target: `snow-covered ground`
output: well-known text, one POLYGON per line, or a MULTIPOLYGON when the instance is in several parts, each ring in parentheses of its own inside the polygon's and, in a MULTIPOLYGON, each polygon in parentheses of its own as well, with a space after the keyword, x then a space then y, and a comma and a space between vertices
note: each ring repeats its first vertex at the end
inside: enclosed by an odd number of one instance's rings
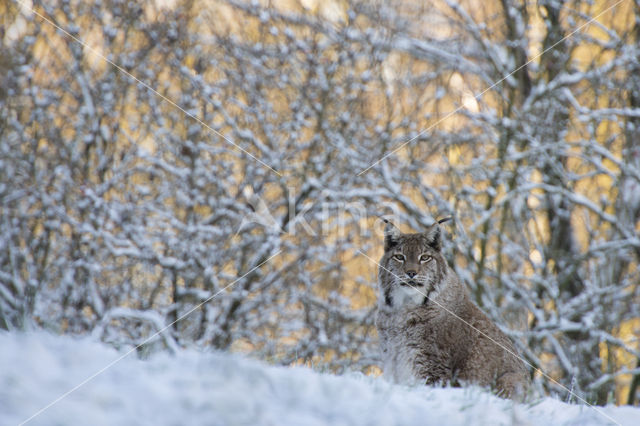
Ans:
MULTIPOLYGON (((182 351, 175 355, 157 355, 143 362, 132 354, 113 365, 27 422, 31 425, 360 425, 478 425, 519 424, 543 425, 640 424, 640 408, 626 407, 591 408, 580 405, 571 405, 549 398, 530 404, 517 404, 497 398, 478 389, 435 389, 424 387, 409 388, 390 384, 383 379, 354 374, 339 376, 318 373, 306 368, 274 367, 236 355, 182 351)), ((0 425, 19 424, 119 358, 121 354, 110 348, 87 339, 80 340, 41 333, 19 334, 0 333, 0 425)))

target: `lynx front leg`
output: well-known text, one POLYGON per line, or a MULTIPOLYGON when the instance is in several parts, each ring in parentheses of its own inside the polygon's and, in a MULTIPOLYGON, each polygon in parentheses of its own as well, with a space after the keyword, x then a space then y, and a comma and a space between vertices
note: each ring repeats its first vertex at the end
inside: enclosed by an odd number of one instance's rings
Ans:
POLYGON ((436 355, 437 356, 427 356, 423 355, 416 363, 417 375, 421 380, 425 380, 427 385, 448 385, 452 380, 452 369, 436 355))
POLYGON ((523 374, 519 372, 507 372, 498 377, 495 382, 494 389, 500 397, 512 399, 522 402, 526 395, 526 377, 523 377, 523 374))

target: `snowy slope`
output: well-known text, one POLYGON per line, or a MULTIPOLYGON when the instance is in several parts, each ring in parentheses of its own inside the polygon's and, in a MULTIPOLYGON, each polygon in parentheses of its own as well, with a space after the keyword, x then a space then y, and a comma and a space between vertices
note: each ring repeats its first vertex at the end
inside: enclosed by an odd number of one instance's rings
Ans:
MULTIPOLYGON (((535 404, 519 405, 492 396, 478 389, 433 389, 425 387, 409 388, 389 384, 385 380, 357 375, 337 376, 317 373, 305 368, 274 367, 235 355, 184 351, 174 356, 160 355, 144 362, 131 355, 117 363, 28 422, 29 425, 328 425, 426 425, 569 424, 573 425, 614 424, 605 415, 625 425, 640 424, 640 408, 624 407, 599 408, 604 415, 589 407, 567 404, 551 399, 545 399, 535 404)), ((118 358, 119 352, 98 343, 38 333, 23 335, 0 333, 0 425, 18 424, 118 358)))

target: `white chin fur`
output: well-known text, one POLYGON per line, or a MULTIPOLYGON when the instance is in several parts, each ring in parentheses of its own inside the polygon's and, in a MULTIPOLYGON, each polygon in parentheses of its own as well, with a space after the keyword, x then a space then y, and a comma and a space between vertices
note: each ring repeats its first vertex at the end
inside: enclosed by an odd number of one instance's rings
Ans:
POLYGON ((394 287, 392 294, 393 305, 396 307, 399 307, 407 305, 417 305, 422 304, 425 297, 426 291, 425 286, 419 287, 401 286, 399 285, 394 287))

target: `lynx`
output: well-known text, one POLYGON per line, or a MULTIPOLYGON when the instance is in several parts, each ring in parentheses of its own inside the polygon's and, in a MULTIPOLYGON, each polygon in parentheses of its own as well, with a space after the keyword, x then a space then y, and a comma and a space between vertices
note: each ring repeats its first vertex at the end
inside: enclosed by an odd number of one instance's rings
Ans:
POLYGON ((376 322, 382 351, 384 375, 396 383, 412 384, 420 383, 458 386, 468 384, 490 387, 500 396, 521 399, 524 395, 528 383, 527 372, 522 361, 516 355, 516 350, 509 339, 471 300, 466 289, 457 276, 449 267, 442 254, 442 232, 439 223, 435 223, 425 233, 403 234, 392 224, 385 220, 384 253, 380 262, 379 273, 380 296, 376 322))

